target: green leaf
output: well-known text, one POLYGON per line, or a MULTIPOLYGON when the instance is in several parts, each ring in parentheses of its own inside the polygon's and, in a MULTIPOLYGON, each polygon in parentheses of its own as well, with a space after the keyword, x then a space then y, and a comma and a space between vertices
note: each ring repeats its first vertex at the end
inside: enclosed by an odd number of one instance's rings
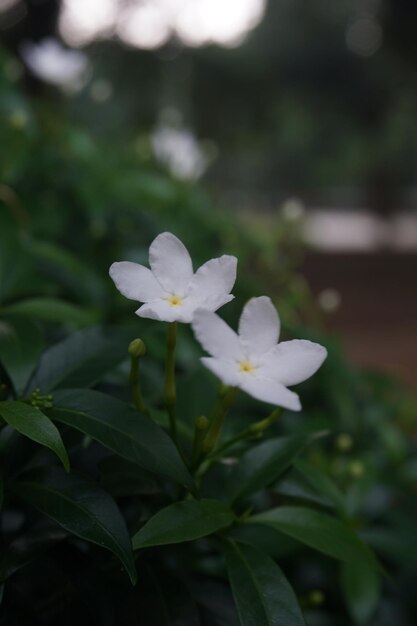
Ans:
POLYGON ((106 296, 107 276, 101 272, 97 271, 91 263, 85 263, 69 251, 67 247, 60 246, 50 241, 41 241, 37 240, 31 242, 31 252, 42 272, 42 273, 52 277, 55 282, 64 288, 66 292, 70 292, 77 300, 81 299, 88 303, 93 302, 102 306, 106 296))
POLYGON ((305 499, 329 507, 337 509, 339 513, 344 514, 345 510, 345 501, 342 493, 332 480, 320 469, 311 463, 298 458, 294 463, 294 468, 278 484, 274 486, 274 491, 286 495, 305 499))
POLYGON ((246 522, 264 524, 282 532, 299 541, 331 557, 344 561, 368 562, 378 567, 375 557, 369 548, 360 539, 347 524, 327 514, 311 509, 303 507, 288 507, 282 506, 249 518, 246 522))
POLYGON ((45 297, 34 298, 26 299, 1 309, 0 313, 8 315, 10 314, 27 317, 39 320, 64 324, 68 323, 77 326, 84 326, 94 324, 97 320, 97 315, 90 310, 55 298, 45 297))
POLYGON ((97 391, 81 389, 56 391, 54 395, 54 408, 51 415, 54 419, 73 427, 88 435, 122 457, 163 478, 172 480, 193 490, 194 483, 177 450, 169 436, 148 417, 143 415, 128 405, 112 397, 97 391))
POLYGON ((115 496, 126 496, 138 494, 142 494, 149 495, 161 492, 161 488, 154 476, 144 470, 139 468, 137 464, 128 461, 116 455, 110 455, 100 460, 98 464, 101 474, 100 484, 110 493, 115 496))
POLYGON ((251 448, 241 457, 238 465, 232 470, 229 481, 229 491, 232 501, 246 497, 266 487, 275 481, 291 464, 294 459, 305 446, 311 438, 310 436, 293 436, 271 439, 251 448))
POLYGON ((296 469, 317 492, 329 500, 336 508, 339 512, 343 513, 345 510, 345 500, 343 494, 330 477, 321 470, 312 464, 312 463, 299 459, 294 464, 296 469))
POLYGON ((192 500, 175 503, 163 509, 154 515, 135 535, 132 540, 134 550, 152 546, 186 542, 210 535, 232 524, 236 518, 230 508, 225 503, 215 500, 203 499, 201 500, 192 500))
POLYGON ((69 532, 87 541, 91 542, 109 550, 120 560, 129 574, 133 585, 136 581, 136 570, 129 535, 123 518, 113 499, 103 490, 79 476, 73 474, 69 475, 55 469, 36 473, 32 472, 24 479, 15 484, 14 489, 18 495, 41 512, 54 520, 69 532))
POLYGON ((248 544, 267 554, 272 558, 278 560, 282 559, 301 551, 303 547, 297 541, 271 527, 259 524, 240 524, 233 527, 227 532, 227 537, 240 543, 248 544))
POLYGON ((346 562, 342 563, 341 574, 341 585, 349 611, 355 623, 359 626, 366 626, 372 617, 378 605, 381 589, 381 578, 378 571, 365 562, 361 563, 346 562))
POLYGON ((275 493, 299 500, 311 502, 327 508, 334 508, 333 502, 327 497, 317 491, 303 475, 294 468, 291 468, 285 475, 281 477, 275 485, 271 488, 271 492, 275 493))
POLYGON ((51 420, 47 417, 37 408, 21 402, 13 401, 4 401, 0 403, 0 416, 11 426, 16 430, 30 439, 42 445, 47 447, 56 454, 61 461, 66 471, 69 471, 69 461, 67 453, 60 434, 58 430, 51 420))
POLYGON ((127 356, 127 346, 132 334, 118 329, 95 327, 73 333, 63 341, 51 347, 43 354, 33 377, 30 382, 29 391, 38 388, 47 391, 57 388, 67 387, 90 386, 99 380, 106 372, 114 367, 127 356))
POLYGON ((6 320, 0 320, 0 361, 4 367, 17 393, 21 393, 34 369, 41 353, 43 345, 40 333, 36 325, 31 321, 15 318, 6 320))
POLYGON ((279 567, 272 559, 253 547, 233 542, 227 542, 225 553, 228 571, 234 596, 242 626, 304 626, 305 622, 293 590, 279 567))

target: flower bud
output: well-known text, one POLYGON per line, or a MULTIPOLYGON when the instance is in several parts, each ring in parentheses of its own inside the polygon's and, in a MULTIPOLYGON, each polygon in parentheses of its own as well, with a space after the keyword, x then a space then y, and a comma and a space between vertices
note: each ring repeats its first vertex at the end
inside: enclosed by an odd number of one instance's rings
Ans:
POLYGON ((144 343, 142 339, 138 338, 136 338, 130 342, 128 349, 128 351, 131 357, 135 358, 139 358, 144 356, 146 352, 146 348, 144 343))
POLYGON ((196 430, 201 431, 203 431, 207 429, 209 425, 209 420, 204 416, 199 416, 195 421, 195 426, 196 430))
POLYGON ((352 478, 357 479, 361 478, 364 474, 365 470, 365 468, 362 462, 358 460, 353 460, 349 465, 349 472, 352 477, 352 478))
POLYGON ((308 598, 311 605, 312 606, 316 607, 322 605, 325 600, 325 596, 322 590, 314 590, 309 593, 309 594, 308 598))
POLYGON ((338 436, 335 443, 337 449, 342 452, 347 452, 352 449, 353 443, 353 439, 351 435, 347 433, 342 433, 338 435, 338 436))

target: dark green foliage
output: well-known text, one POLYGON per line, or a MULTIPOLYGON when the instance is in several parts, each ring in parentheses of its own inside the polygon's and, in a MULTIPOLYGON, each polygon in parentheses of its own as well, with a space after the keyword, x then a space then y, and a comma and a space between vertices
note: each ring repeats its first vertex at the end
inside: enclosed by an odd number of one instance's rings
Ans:
MULTIPOLYGON (((334 340, 310 331, 319 314, 293 264, 300 251, 295 237, 289 247, 286 227, 277 222, 277 232, 267 241, 259 241, 251 229, 217 209, 197 185, 175 182, 126 140, 109 144, 68 119, 58 100, 52 109, 41 99, 34 104, 7 79, 0 60, 1 111, 0 138, 7 147, 0 156, 0 452, 1 558, 0 626, 48 626, 67 623, 138 626, 272 626, 352 626, 415 625, 417 612, 414 590, 417 565, 415 530, 417 524, 415 442, 417 405, 415 399, 394 381, 352 369, 334 340), (135 317, 136 303, 122 299, 108 277, 109 264, 118 259, 147 263, 148 246, 156 233, 171 229, 187 243, 196 266, 214 256, 228 252, 240 257, 236 301, 224 307, 224 317, 234 322, 246 298, 267 293, 277 297, 285 334, 320 340, 329 350, 328 362, 312 381, 300 388, 304 410, 298 415, 287 413, 259 438, 237 440, 197 468, 191 462, 194 419, 212 413, 217 388, 197 360, 201 354, 186 326, 179 327, 177 370, 179 452, 169 435, 163 401, 166 328, 162 324, 135 317), (138 336, 147 344, 140 364, 142 391, 151 415, 140 414, 130 403, 128 344, 138 336)), ((223 427, 222 445, 267 416, 266 407, 240 394, 223 427)))

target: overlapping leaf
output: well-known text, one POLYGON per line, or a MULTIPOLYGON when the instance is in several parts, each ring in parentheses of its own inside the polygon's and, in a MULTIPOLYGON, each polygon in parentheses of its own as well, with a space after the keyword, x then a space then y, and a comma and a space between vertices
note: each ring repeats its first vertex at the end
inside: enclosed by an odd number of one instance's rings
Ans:
POLYGON ((67 475, 63 471, 51 470, 32 473, 15 484, 14 490, 21 497, 41 512, 54 520, 64 528, 76 536, 110 550, 121 561, 134 584, 136 580, 136 572, 129 535, 123 518, 113 499, 99 487, 74 474, 67 475))
POLYGON ((88 435, 122 457, 163 478, 172 480, 193 489, 194 485, 191 477, 170 437, 148 417, 143 415, 128 405, 112 397, 97 391, 81 389, 56 391, 54 395, 54 402, 55 408, 51 414, 55 420, 73 427, 88 435))
POLYGON ((61 461, 65 469, 69 471, 69 461, 67 453, 59 431, 52 421, 47 417, 37 408, 21 402, 13 401, 4 401, 0 403, 0 416, 11 426, 16 430, 30 439, 42 445, 47 447, 55 453, 61 461))
POLYGON ((234 596, 242 626, 306 626, 294 592, 278 565, 270 558, 253 547, 229 541, 226 546, 225 554, 228 570, 234 596))
POLYGON ((212 534, 232 524, 235 518, 230 508, 225 503, 215 500, 204 499, 200 500, 192 500, 175 503, 159 511, 136 533, 132 540, 134 549, 138 549, 151 546, 186 542, 212 534))

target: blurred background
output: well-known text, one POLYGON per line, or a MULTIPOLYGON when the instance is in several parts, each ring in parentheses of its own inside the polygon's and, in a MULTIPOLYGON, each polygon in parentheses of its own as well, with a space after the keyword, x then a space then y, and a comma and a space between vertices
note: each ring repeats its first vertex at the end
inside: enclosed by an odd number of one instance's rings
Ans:
MULTIPOLYGON (((176 231, 197 254, 206 228, 208 257, 219 241, 246 256, 248 272, 262 271, 284 317, 293 320, 299 301, 309 294, 308 324, 338 333, 352 363, 390 373, 417 387, 417 3, 413 0, 89 0, 0 0, 0 210, 40 238, 62 242, 75 257, 81 252, 104 273, 114 248, 111 235, 119 234, 131 259, 142 256, 134 245, 143 244, 143 256, 151 235, 163 228, 176 231)), ((16 267, 4 259, 3 290, 16 267)))
MULTIPOLYGON (((299 388, 304 412, 286 412, 273 434, 330 433, 309 449, 308 459, 326 482, 311 483, 297 471, 288 472, 274 489, 283 498, 332 508, 335 484, 344 496, 343 514, 375 550, 389 575, 380 587, 374 576, 358 571, 350 591, 330 562, 282 543, 262 532, 257 546, 282 562, 298 592, 309 626, 412 626, 416 625, 417 506, 417 1, 405 0, 0 0, 0 398, 23 390, 35 367, 66 346, 83 346, 91 357, 81 366, 90 377, 96 366, 111 367, 98 388, 129 402, 127 345, 138 333, 146 340, 147 354, 141 374, 144 396, 151 405, 161 406, 166 327, 135 317, 136 303, 121 297, 108 275, 109 264, 119 259, 147 263, 149 243, 165 229, 183 239, 196 266, 223 253, 235 254, 239 260, 236 299, 221 309, 221 316, 235 326, 244 303, 250 296, 271 295, 280 313, 283 339, 308 338, 329 348, 325 365, 299 388)), ((67 553, 60 546, 16 573, 4 595, 0 626, 37 625, 82 622, 79 611, 91 605, 90 589, 98 587, 97 614, 110 625, 114 611, 130 612, 124 593, 112 584, 108 595, 90 569, 73 565, 75 541, 67 553)), ((218 383, 198 362, 201 351, 187 325, 182 325, 177 355, 178 412, 187 428, 214 402, 218 383)), ((267 414, 265 406, 242 394, 223 434, 230 437, 267 414)), ((206 610, 192 623, 233 624, 223 610, 233 602, 227 588, 225 604, 208 588, 218 607, 209 620, 206 610)), ((223 586, 223 564, 211 562, 204 569, 205 584, 214 577, 223 586)), ((207 493, 217 493, 226 466, 214 474, 207 493)), ((12 535, 2 515, 0 543, 12 535)), ((17 468, 22 458, 11 447, 10 463, 17 468)), ((76 467, 84 470, 84 452, 76 450, 76 467)), ((17 537, 18 562, 27 562, 17 537)), ((108 468, 109 489, 118 489, 108 468)), ((0 557, 0 583, 7 562, 0 557)), ((93 469, 89 448, 85 463, 93 469)))

